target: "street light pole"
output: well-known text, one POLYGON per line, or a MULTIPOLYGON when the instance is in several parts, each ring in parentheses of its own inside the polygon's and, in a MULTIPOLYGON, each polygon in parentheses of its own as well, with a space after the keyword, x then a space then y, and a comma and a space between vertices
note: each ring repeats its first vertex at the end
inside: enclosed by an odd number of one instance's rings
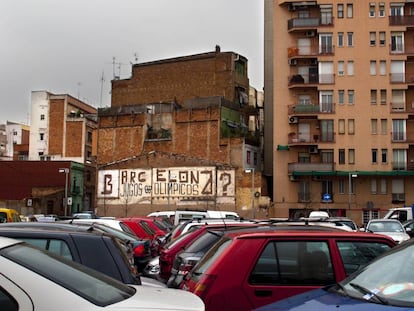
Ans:
POLYGON ((255 197, 254 184, 254 180, 255 170, 254 168, 250 168, 245 170, 246 173, 251 173, 252 178, 251 179, 251 197, 252 215, 252 219, 255 219, 255 210, 254 201, 255 197))
POLYGON ((59 173, 65 173, 65 190, 64 207, 64 216, 67 216, 68 197, 68 179, 69 169, 67 168, 59 168, 59 173))

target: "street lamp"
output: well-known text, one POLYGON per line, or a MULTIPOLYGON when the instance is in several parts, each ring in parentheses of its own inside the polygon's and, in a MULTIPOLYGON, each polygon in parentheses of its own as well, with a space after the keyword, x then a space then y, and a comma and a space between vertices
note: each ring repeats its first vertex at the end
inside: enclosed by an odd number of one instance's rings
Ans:
POLYGON ((348 207, 349 211, 351 209, 352 197, 352 192, 354 192, 350 190, 352 190, 352 178, 356 178, 358 175, 355 173, 351 173, 353 172, 349 171, 348 176, 348 207))
POLYGON ((251 181, 251 196, 252 214, 252 219, 255 219, 255 212, 254 201, 255 197, 254 184, 254 180, 255 170, 254 168, 250 168, 245 170, 246 173, 251 173, 252 178, 251 181))
POLYGON ((59 173, 65 173, 65 190, 64 207, 64 216, 67 216, 68 196, 68 188, 67 190, 68 183, 68 179, 69 169, 67 168, 59 168, 59 173))

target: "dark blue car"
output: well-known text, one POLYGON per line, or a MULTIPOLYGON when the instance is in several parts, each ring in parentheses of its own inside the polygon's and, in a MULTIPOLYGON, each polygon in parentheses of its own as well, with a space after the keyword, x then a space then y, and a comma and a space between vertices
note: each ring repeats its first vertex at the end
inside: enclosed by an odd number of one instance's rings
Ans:
POLYGON ((270 304, 257 309, 254 311, 307 311, 311 310, 324 311, 332 310, 341 311, 397 311, 414 310, 414 240, 410 240, 399 245, 376 259, 365 267, 359 270, 341 282, 324 288, 311 291, 270 304))

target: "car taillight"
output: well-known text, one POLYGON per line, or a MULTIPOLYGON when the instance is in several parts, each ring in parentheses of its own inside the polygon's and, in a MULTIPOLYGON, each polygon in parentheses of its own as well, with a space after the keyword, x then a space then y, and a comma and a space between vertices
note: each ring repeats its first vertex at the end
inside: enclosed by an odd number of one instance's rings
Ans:
POLYGON ((197 283, 193 292, 195 294, 201 298, 202 298, 206 295, 208 291, 213 285, 213 284, 217 277, 216 275, 204 275, 197 283))
POLYGON ((133 252, 134 250, 134 256, 139 257, 146 256, 147 254, 147 252, 144 246, 145 245, 138 245, 134 248, 133 252))
POLYGON ((188 272, 192 270, 192 269, 198 261, 198 259, 196 260, 187 260, 183 263, 180 265, 179 269, 178 274, 182 275, 186 275, 188 272))

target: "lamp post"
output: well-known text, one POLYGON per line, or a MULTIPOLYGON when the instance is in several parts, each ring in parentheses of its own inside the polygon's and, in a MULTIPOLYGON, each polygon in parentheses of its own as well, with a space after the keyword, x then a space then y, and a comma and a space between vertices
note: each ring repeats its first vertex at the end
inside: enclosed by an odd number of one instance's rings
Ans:
POLYGON ((254 188, 254 180, 255 170, 254 168, 250 168, 245 170, 246 173, 251 173, 252 178, 251 179, 251 197, 252 215, 252 219, 255 219, 255 214, 254 197, 255 199, 254 193, 255 195, 254 188))
POLYGON ((59 168, 59 173, 65 173, 65 190, 64 207, 64 216, 67 216, 68 197, 68 179, 69 169, 67 168, 59 168))
POLYGON ((355 173, 351 173, 353 172, 349 171, 348 176, 348 207, 349 211, 351 209, 352 197, 352 178, 356 178, 358 175, 355 173))

